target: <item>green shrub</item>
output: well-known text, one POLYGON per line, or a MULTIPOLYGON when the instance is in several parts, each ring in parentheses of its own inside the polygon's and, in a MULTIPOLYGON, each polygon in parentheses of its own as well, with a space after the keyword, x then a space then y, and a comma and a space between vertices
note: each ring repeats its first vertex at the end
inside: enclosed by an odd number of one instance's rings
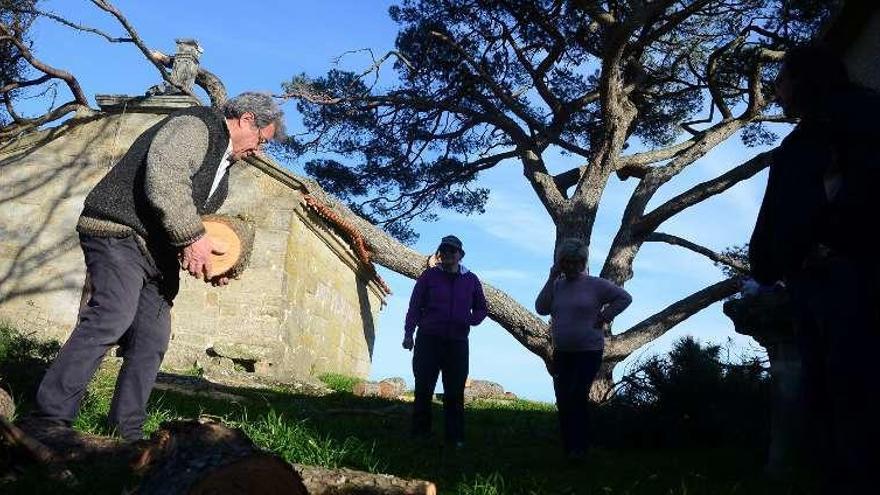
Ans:
POLYGON ((46 370, 60 349, 60 344, 55 341, 42 341, 37 339, 32 335, 22 333, 10 323, 0 321, 0 386, 8 391, 16 400, 17 405, 27 405, 32 402, 39 383, 46 370))
POLYGON ((352 393, 355 385, 363 381, 362 379, 355 377, 334 373, 326 373, 319 376, 319 379, 331 389, 337 392, 343 392, 352 393))
POLYGON ((715 345, 702 345, 691 337, 686 337, 678 341, 668 355, 652 357, 640 363, 623 380, 617 395, 607 404, 597 410, 596 429, 601 437, 603 432, 613 431, 613 434, 600 439, 601 443, 613 445, 642 445, 664 447, 694 446, 711 447, 723 444, 758 447, 764 445, 769 431, 769 372, 759 358, 741 359, 736 362, 727 362, 721 358, 722 347, 715 345))

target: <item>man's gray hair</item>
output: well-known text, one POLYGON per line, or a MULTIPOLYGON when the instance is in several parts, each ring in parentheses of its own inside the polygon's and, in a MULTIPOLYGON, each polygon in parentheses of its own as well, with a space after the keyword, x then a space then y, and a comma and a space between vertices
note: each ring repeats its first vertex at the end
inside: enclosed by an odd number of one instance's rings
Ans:
POLYGON ((239 118, 246 113, 253 113, 255 117, 255 122, 259 128, 264 128, 273 123, 275 124, 275 131, 273 139, 280 140, 286 137, 283 116, 283 112, 274 99, 269 93, 255 92, 246 92, 228 100, 223 104, 222 109, 223 113, 226 118, 239 118))
POLYGON ((585 242, 577 238, 564 238, 559 243, 556 249, 555 256, 556 261, 559 261, 565 258, 577 258, 581 260, 586 261, 588 257, 588 248, 585 242))

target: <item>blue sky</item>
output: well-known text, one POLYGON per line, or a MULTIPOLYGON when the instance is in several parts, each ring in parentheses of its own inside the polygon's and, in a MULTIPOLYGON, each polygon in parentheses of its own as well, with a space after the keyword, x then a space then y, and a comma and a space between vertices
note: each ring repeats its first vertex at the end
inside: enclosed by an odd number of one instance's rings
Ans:
MULTIPOLYGON (((226 1, 116 0, 115 5, 124 12, 149 46, 173 54, 175 37, 196 37, 205 49, 201 64, 222 78, 231 95, 250 89, 280 92, 280 83, 296 74, 321 75, 333 66, 333 59, 348 51, 370 47, 379 56, 392 47, 397 31, 386 12, 391 2, 380 0, 230 2, 226 1)), ((508 292, 523 305, 532 309, 534 298, 545 279, 551 261, 554 235, 553 225, 523 177, 519 162, 509 161, 483 174, 480 180, 492 190, 485 215, 469 217, 442 211, 438 222, 415 224, 421 237, 414 247, 422 253, 432 252, 441 236, 454 232, 463 240, 467 254, 463 262, 483 279, 508 292)), ((91 99, 97 93, 140 94, 160 79, 154 67, 130 44, 111 44, 91 34, 75 33, 48 20, 38 21, 33 33, 37 55, 47 63, 74 73, 91 99)), ((635 262, 636 277, 625 286, 634 295, 634 304, 615 321, 616 332, 624 329, 694 291, 720 280, 723 275, 707 259, 677 247, 646 243, 635 262)), ((766 180, 765 172, 671 219, 659 230, 684 237, 715 250, 747 242, 754 223, 766 180)), ((470 377, 496 381, 521 397, 551 402, 553 398, 551 381, 539 359, 524 349, 497 324, 488 320, 471 332, 470 377)), ((379 268, 394 292, 380 316, 371 377, 402 376, 412 385, 409 353, 401 349, 402 325, 413 281, 379 268)), ((749 353, 760 349, 754 341, 733 332, 732 323, 722 314, 720 304, 714 304, 634 354, 632 358, 668 351, 670 344, 683 335, 694 335, 703 342, 730 343, 735 353, 749 353)), ((726 141, 663 188, 651 202, 654 206, 695 184, 714 177, 764 149, 743 147, 737 138, 726 141)), ((612 177, 602 199, 591 248, 591 271, 597 274, 636 182, 621 182, 612 177)), ((46 1, 43 6, 70 19, 122 36, 121 26, 86 0, 46 1)), ((370 64, 366 54, 347 54, 341 65, 356 70, 370 64)), ((578 164, 569 158, 554 156, 548 162, 552 171, 561 171, 578 164)), ((292 104, 286 105, 289 129, 296 132, 300 122, 292 104)), ((302 164, 291 164, 298 172, 302 164)))

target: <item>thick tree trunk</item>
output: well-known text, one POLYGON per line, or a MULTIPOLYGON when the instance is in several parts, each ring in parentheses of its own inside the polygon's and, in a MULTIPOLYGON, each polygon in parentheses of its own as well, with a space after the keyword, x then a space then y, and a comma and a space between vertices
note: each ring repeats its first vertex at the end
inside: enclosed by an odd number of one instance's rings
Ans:
POLYGON ((437 491, 436 486, 431 482, 398 478, 390 475, 374 474, 347 469, 339 469, 331 470, 314 466, 294 465, 295 470, 301 475, 309 494, 342 495, 348 494, 353 495, 436 495, 437 491))
POLYGON ((604 360, 593 382, 589 395, 591 401, 597 403, 601 403, 607 400, 611 397, 614 390, 613 369, 620 361, 604 360))

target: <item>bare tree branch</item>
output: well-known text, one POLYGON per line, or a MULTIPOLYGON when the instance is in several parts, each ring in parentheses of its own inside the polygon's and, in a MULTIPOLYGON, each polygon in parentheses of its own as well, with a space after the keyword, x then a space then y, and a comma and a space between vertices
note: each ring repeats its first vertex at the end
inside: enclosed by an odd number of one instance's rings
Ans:
POLYGON ((73 75, 66 71, 50 66, 35 58, 28 46, 15 36, 8 26, 0 23, 0 34, 7 36, 10 42, 14 44, 21 54, 22 57, 36 69, 54 78, 63 80, 67 85, 73 95, 75 102, 80 105, 88 107, 88 101, 77 80, 73 75))
POLYGON ((16 89, 37 85, 41 84, 50 80, 54 78, 54 76, 48 74, 44 74, 44 75, 36 79, 31 80, 27 81, 13 81, 2 87, 0 87, 0 94, 7 93, 16 89))
POLYGON ((503 28, 503 36, 511 47, 520 64, 529 75, 538 93, 555 115, 560 111, 562 104, 553 92, 549 88, 544 79, 546 72, 553 63, 562 53, 565 45, 561 42, 556 42, 545 58, 537 68, 532 65, 530 61, 505 25, 503 28))
POLYGON ((564 194, 567 189, 577 184, 582 174, 585 172, 588 165, 586 164, 579 167, 573 168, 565 172, 553 176, 553 179, 558 189, 564 194))
POLYGON ((85 115, 94 112, 92 109, 75 101, 68 102, 54 109, 39 117, 30 119, 18 117, 16 118, 13 113, 11 103, 8 98, 8 95, 3 95, 6 107, 14 117, 14 124, 0 128, 0 138, 7 139, 25 132, 29 131, 49 122, 52 122, 63 117, 72 112, 81 112, 85 115))
POLYGON ((740 35, 717 49, 708 58, 705 77, 708 85, 713 104, 718 108, 723 120, 729 120, 734 115, 725 101, 724 96, 718 86, 717 75, 719 59, 731 48, 740 45, 745 39, 744 35, 740 35))
POLYGON ((604 357, 610 360, 619 360, 624 358, 640 347, 654 340, 676 325, 710 305, 734 294, 738 291, 741 284, 740 279, 734 278, 716 283, 670 305, 661 311, 651 316, 622 333, 612 336, 607 340, 604 357))
POLYGON ((517 99, 498 84, 462 47, 448 36, 442 33, 435 31, 431 31, 429 35, 433 36, 454 48, 467 62, 491 91, 493 95, 505 104, 519 118, 528 124, 531 128, 543 130, 543 124, 536 120, 529 113, 517 99))
POLYGON ((618 167, 621 168, 629 166, 645 166, 654 163, 670 159, 693 146, 698 142, 698 136, 676 144, 651 151, 637 153, 621 157, 618 162, 618 167))
POLYGON ((768 166, 770 157, 772 152, 768 151, 759 154, 716 178, 699 184, 665 202, 641 218, 637 223, 637 230, 641 232, 651 232, 664 222, 676 214, 712 196, 719 194, 740 182, 753 176, 768 166))
POLYGON ((112 43, 129 43, 134 42, 134 38, 124 37, 116 37, 98 29, 73 22, 63 17, 51 12, 44 11, 37 9, 13 9, 20 12, 32 14, 48 18, 68 27, 81 31, 95 34, 103 38, 112 43))
POLYGON ((673 245, 682 247, 702 255, 708 258, 715 263, 723 264, 732 268, 743 274, 749 273, 748 267, 738 260, 715 252, 705 247, 680 237, 664 233, 655 232, 648 235, 646 239, 647 242, 662 242, 673 245))
POLYGON ((605 27, 610 27, 616 24, 617 22, 613 15, 609 12, 605 10, 594 1, 586 0, 575 0, 574 4, 590 16, 594 20, 601 25, 605 27))
POLYGON ((797 124, 800 120, 792 117, 788 117, 782 114, 774 114, 772 115, 763 115, 755 118, 752 122, 765 122, 780 123, 797 124))
POLYGON ((137 32, 125 16, 113 5, 107 0, 91 0, 91 2, 99 8, 111 14, 125 29, 129 34, 132 40, 131 41, 156 68, 159 72, 163 80, 173 87, 177 88, 184 93, 198 100, 200 99, 188 88, 181 87, 170 78, 170 74, 166 71, 165 66, 154 57, 153 51, 148 48, 137 32))

